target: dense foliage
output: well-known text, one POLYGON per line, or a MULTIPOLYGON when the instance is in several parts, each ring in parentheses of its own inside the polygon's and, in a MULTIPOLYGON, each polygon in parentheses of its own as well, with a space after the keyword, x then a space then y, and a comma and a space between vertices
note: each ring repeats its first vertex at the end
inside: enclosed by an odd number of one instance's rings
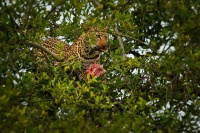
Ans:
POLYGON ((7 132, 116 132, 200 132, 200 62, 200 2, 197 0, 179 0, 175 1, 161 0, 60 0, 55 1, 51 0, 32 0, 28 1, 18 0, 3 0, 0 4, 0 132, 7 132), (76 62, 69 63, 65 62, 63 63, 65 67, 60 67, 44 66, 46 71, 39 73, 35 72, 35 64, 33 53, 33 47, 26 44, 27 40, 37 43, 40 43, 43 38, 52 37, 58 37, 63 39, 69 43, 74 42, 82 32, 80 25, 82 22, 92 25, 96 25, 100 27, 108 26, 109 41, 109 47, 107 51, 103 53, 101 62, 106 70, 104 77, 91 79, 87 81, 79 81, 75 79, 74 71, 80 68, 80 64, 76 62))

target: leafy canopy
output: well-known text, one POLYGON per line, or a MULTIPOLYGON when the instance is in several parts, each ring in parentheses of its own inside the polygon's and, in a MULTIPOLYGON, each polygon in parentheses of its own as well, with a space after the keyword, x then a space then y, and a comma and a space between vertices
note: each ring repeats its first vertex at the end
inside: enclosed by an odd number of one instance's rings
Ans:
POLYGON ((49 0, 32 0, 28 1, 16 0, 3 0, 0 4, 0 103, 0 131, 5 132, 116 132, 200 132, 200 104, 199 100, 200 90, 200 66, 200 32, 199 1, 187 0, 172 1, 162 0, 117 0, 71 0, 65 1, 59 0, 55 1, 49 0), (101 63, 106 71, 104 77, 100 78, 94 78, 87 81, 79 81, 75 80, 74 72, 80 68, 80 63, 76 62, 69 63, 63 62, 65 68, 44 65, 45 71, 38 74, 34 70, 36 65, 32 51, 33 47, 26 44, 27 40, 37 43, 40 43, 42 39, 50 37, 58 37, 63 39, 69 43, 74 42, 82 33, 80 25, 81 22, 102 27, 108 26, 109 42, 109 48, 101 57, 101 63))

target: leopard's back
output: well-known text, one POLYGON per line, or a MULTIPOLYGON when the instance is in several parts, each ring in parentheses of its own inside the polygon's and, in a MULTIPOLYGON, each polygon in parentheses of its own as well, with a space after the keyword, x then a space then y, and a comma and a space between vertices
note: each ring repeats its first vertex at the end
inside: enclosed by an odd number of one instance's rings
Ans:
MULTIPOLYGON (((42 46, 47 49, 51 51, 53 53, 58 57, 63 58, 68 58, 69 54, 68 53, 70 50, 70 45, 69 45, 63 41, 60 40, 56 38, 49 38, 47 39, 46 39, 42 41, 41 46, 42 46)), ((47 54, 42 51, 44 55, 45 53, 45 55, 47 54)))

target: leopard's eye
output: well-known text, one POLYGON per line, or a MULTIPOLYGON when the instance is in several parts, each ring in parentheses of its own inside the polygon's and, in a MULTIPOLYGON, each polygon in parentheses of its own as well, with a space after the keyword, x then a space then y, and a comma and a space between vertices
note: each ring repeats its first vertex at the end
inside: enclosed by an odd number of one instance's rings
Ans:
POLYGON ((97 38, 101 38, 101 36, 100 35, 96 35, 97 38))
POLYGON ((98 30, 98 28, 96 27, 93 28, 96 30, 98 30))

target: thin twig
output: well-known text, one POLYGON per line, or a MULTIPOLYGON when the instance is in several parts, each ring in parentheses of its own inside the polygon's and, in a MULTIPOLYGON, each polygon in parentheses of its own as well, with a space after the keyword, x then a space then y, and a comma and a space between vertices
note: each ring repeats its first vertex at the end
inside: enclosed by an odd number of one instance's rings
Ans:
POLYGON ((100 6, 99 5, 99 4, 96 0, 92 0, 93 5, 96 7, 100 6))
POLYGON ((45 99, 41 100, 29 101, 29 103, 31 103, 41 102, 48 101, 52 101, 54 99, 45 99))
POLYGON ((44 18, 43 21, 45 21, 48 17, 50 15, 52 15, 50 14, 56 10, 58 6, 63 5, 65 1, 61 1, 61 2, 54 6, 52 6, 52 8, 44 18))
POLYGON ((138 39, 135 38, 131 36, 125 35, 118 33, 108 32, 109 34, 116 35, 128 38, 133 39, 133 40, 142 44, 145 46, 150 48, 153 52, 157 53, 156 50, 155 51, 152 47, 138 39))
MULTIPOLYGON (((6 8, 7 14, 9 15, 11 24, 13 28, 14 29, 19 29, 19 25, 17 24, 13 18, 7 5, 5 1, 5 0, 4 1, 4 5, 6 8)), ((18 39, 18 32, 17 34, 16 30, 14 30, 16 35, 18 39)))
POLYGON ((25 29, 28 23, 29 18, 32 8, 32 6, 34 2, 33 0, 30 2, 29 9, 28 10, 26 19, 23 29, 25 29))

